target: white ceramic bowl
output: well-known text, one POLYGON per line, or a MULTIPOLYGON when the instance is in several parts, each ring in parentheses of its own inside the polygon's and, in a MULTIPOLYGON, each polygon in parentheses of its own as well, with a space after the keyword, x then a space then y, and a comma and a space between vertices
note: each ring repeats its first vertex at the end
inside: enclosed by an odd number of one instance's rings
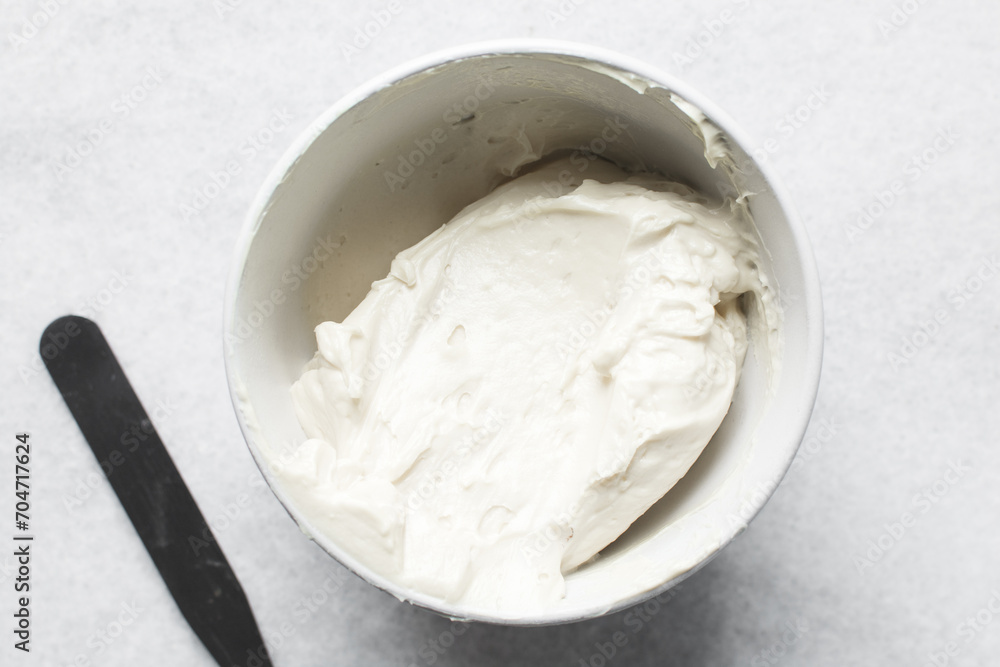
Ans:
POLYGON ((248 214, 229 281, 225 315, 225 358, 232 397, 248 446, 270 486, 304 531, 340 562, 382 590, 452 617, 525 625, 569 622, 616 611, 666 591, 706 562, 748 525, 788 469, 808 422, 818 386, 822 347, 822 319, 818 278, 806 236, 785 192, 767 168, 751 159, 752 145, 724 112, 672 76, 624 56, 580 44, 525 40, 475 44, 420 58, 370 81, 335 104, 295 141, 263 185, 248 214), (741 184, 754 193, 750 207, 768 255, 763 268, 777 286, 784 314, 780 378, 770 396, 762 366, 749 354, 731 409, 715 437, 685 478, 594 562, 567 576, 566 598, 546 612, 529 617, 507 617, 490 610, 452 604, 383 579, 314 529, 270 471, 264 453, 277 456, 305 439, 294 413, 289 389, 317 347, 312 329, 326 319, 341 319, 364 298, 372 282, 387 275, 393 255, 417 242, 498 183, 497 167, 517 148, 507 140, 522 129, 543 152, 585 144, 613 161, 660 170, 701 190, 716 193, 729 186, 725 170, 708 164, 704 143, 671 101, 671 92, 697 107, 718 128, 736 163, 742 166, 741 184), (629 129, 613 142, 596 142, 606 124, 616 118, 629 129), (513 124, 483 129, 475 118, 512 116, 513 124))

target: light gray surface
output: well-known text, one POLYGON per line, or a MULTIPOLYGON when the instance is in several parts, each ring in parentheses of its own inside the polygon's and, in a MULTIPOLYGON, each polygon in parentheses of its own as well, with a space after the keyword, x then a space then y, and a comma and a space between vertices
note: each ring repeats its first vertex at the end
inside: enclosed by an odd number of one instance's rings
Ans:
POLYGON ((1000 232, 996 216, 1000 4, 970 2, 635 2, 627 12, 599 0, 511 2, 494 13, 467 2, 405 2, 369 44, 348 57, 342 49, 385 3, 220 2, 137 3, 7 2, 0 22, 0 264, 2 313, 0 371, 0 551, 0 663, 14 665, 207 665, 212 663, 178 612, 37 357, 38 336, 51 319, 71 311, 97 319, 154 418, 165 441, 246 588, 277 665, 595 665, 620 630, 625 641, 607 665, 756 665, 931 664, 986 665, 1000 652, 1000 610, 999 451, 1000 411, 1000 282, 995 275, 1000 232), (396 601, 345 572, 302 536, 265 487, 246 450, 227 396, 220 349, 223 284, 243 213, 271 165, 308 122, 353 86, 415 55, 472 40, 517 36, 568 38, 622 51, 682 76, 725 109, 754 137, 784 177, 813 239, 824 287, 827 341, 823 380, 809 437, 791 473, 751 528, 651 615, 635 610, 576 625, 537 629, 472 626, 458 635, 445 619, 396 601), (25 655, 12 648, 13 437, 21 429, 32 433, 32 653, 25 655), (241 168, 198 215, 183 211, 232 159, 241 168), (278 113, 288 115, 287 128, 252 152, 244 143, 278 113), (862 231, 856 219, 897 183, 893 202, 862 231), (89 155, 67 162, 70 149, 90 141, 89 155), (326 584, 334 593, 317 606, 307 600, 326 584), (781 120, 798 109, 809 118, 796 127, 781 120), (934 163, 921 170, 911 159, 926 152, 934 163), (52 15, 34 35, 23 21, 43 23, 45 6, 52 15), (942 321, 927 337, 919 330, 936 316, 942 321), (917 346, 912 358, 904 360, 904 338, 917 346), (122 633, 106 644, 98 632, 122 633))

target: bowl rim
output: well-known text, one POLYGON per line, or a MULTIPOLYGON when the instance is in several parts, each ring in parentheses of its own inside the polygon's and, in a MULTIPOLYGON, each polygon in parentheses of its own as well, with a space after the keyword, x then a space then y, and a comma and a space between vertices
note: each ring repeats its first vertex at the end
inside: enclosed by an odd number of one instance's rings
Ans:
POLYGON ((696 565, 650 589, 610 603, 594 604, 574 612, 552 609, 529 616, 512 617, 482 613, 400 585, 380 575, 336 545, 294 508, 294 504, 274 478, 256 442, 257 435, 244 416, 236 354, 228 342, 233 334, 240 285, 253 240, 276 189, 321 133, 351 108, 381 90, 411 76, 454 61, 492 55, 523 55, 570 56, 635 74, 678 94, 701 111, 747 152, 751 162, 771 190, 781 211, 785 214, 803 276, 801 287, 807 322, 806 363, 800 370, 804 384, 798 402, 788 411, 786 451, 782 457, 774 456, 773 487, 745 518, 747 525, 758 515, 788 471, 807 430, 818 392, 823 352, 822 295, 815 258, 804 227, 787 191, 768 164, 758 162, 748 148, 756 145, 726 112, 673 74, 635 58, 607 49, 573 41, 527 38, 517 38, 473 42, 429 53, 409 60, 363 82, 331 105, 301 132, 275 164, 259 188, 244 219, 231 262, 225 290, 223 316, 223 353, 230 396, 245 442, 266 483, 296 524, 332 558, 377 588, 403 600, 456 620, 531 627, 577 622, 618 612, 665 593, 712 561, 744 528, 732 528, 713 550, 696 565))

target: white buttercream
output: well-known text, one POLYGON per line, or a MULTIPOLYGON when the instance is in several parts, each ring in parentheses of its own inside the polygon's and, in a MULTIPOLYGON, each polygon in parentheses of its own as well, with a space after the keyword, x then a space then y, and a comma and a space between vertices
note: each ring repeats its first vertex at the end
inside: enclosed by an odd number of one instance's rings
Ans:
POLYGON ((774 330, 778 311, 759 269, 758 245, 743 204, 712 202, 681 185, 647 175, 631 177, 598 159, 580 173, 575 163, 562 159, 502 186, 394 260, 389 273, 342 323, 326 322, 316 328, 318 352, 292 390, 297 415, 308 438, 274 473, 312 524, 381 576, 430 595, 515 615, 553 605, 564 593, 563 575, 591 559, 670 489, 696 460, 728 411, 748 346, 746 311, 761 319, 753 329, 774 330))

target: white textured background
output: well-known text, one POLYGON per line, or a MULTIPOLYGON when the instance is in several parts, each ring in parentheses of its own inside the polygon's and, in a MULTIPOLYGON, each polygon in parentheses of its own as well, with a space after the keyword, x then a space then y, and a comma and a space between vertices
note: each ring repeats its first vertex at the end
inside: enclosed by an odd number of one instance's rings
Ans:
POLYGON ((998 143, 1000 132, 1000 3, 963 0, 812 2, 512 0, 495 10, 467 1, 400 1, 398 13, 362 48, 345 56, 345 46, 388 2, 183 1, 152 3, 5 0, 0 25, 0 636, 2 665, 209 665, 212 661, 183 621, 36 354, 39 336, 49 320, 72 311, 98 320, 155 421, 175 461, 240 576, 278 666, 359 665, 931 665, 991 665, 1000 652, 1000 526, 1000 283, 994 266, 1000 246, 998 143), (683 77, 737 118, 784 177, 812 237, 824 287, 827 334, 823 380, 808 439, 791 473, 751 528, 653 614, 626 612, 590 622, 551 628, 454 627, 443 618, 398 602, 347 573, 301 535, 261 481, 241 438, 225 386, 220 329, 224 281, 241 220, 262 178, 300 130, 345 92, 391 66, 441 47, 514 35, 573 39, 619 50, 683 77), (13 443, 20 429, 33 433, 33 636, 30 656, 12 650, 13 443), (231 159, 241 170, 196 216, 183 211, 231 159), (288 114, 287 128, 252 151, 245 142, 277 114, 288 114), (337 592, 307 612, 307 600, 326 583, 337 592), (600 650, 620 630, 626 641, 609 661, 600 650), (138 610, 114 640, 123 604, 138 610), (798 110, 805 122, 781 123, 798 110), (858 225, 864 208, 876 214, 858 225))

